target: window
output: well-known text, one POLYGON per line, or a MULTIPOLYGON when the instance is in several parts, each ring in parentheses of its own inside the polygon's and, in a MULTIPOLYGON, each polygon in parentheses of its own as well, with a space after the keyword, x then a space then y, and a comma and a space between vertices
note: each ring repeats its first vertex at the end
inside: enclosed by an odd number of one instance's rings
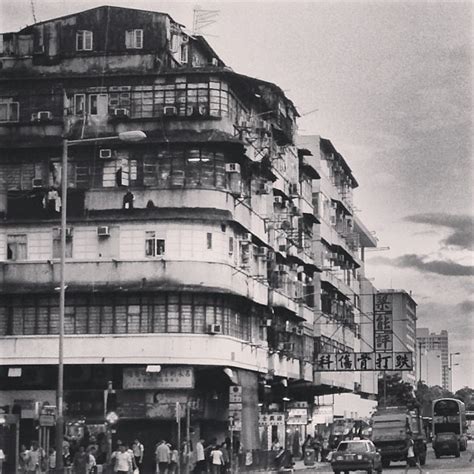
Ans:
POLYGON ((89 94, 89 115, 108 115, 108 94, 89 94))
POLYGON ((212 249, 212 233, 207 233, 207 249, 212 249))
POLYGON ((172 52, 177 52, 178 50, 178 35, 174 34, 172 34, 170 44, 170 48, 172 52))
POLYGON ((164 256, 165 252, 165 239, 157 239, 155 231, 147 231, 145 235, 145 255, 148 257, 155 257, 164 256))
POLYGON ((83 30, 79 30, 76 34, 76 50, 79 51, 91 51, 93 46, 93 35, 92 31, 83 30))
POLYGON ((188 57, 189 49, 187 44, 183 44, 181 47, 181 63, 185 63, 184 64, 188 63, 188 57))
POLYGON ((125 36, 125 43, 126 49, 142 49, 143 47, 143 30, 141 29, 135 29, 133 30, 127 30, 125 36))
POLYGON ((13 260, 11 261, 22 260, 27 260, 27 238, 26 234, 15 234, 13 235, 7 235, 7 260, 13 260))
POLYGON ((74 97, 74 114, 77 115, 81 115, 86 113, 86 101, 85 94, 75 94, 74 97))
MULTIPOLYGON (((53 228, 53 237, 52 258, 57 259, 61 258, 61 228, 53 228)), ((72 236, 72 228, 68 228, 66 231, 66 245, 65 254, 66 258, 72 258, 72 245, 73 241, 72 236)))
POLYGON ((233 255, 234 251, 234 239, 233 237, 229 237, 229 255, 233 255))
POLYGON ((19 122, 19 102, 15 102, 10 99, 4 101, 0 99, 0 122, 19 122))

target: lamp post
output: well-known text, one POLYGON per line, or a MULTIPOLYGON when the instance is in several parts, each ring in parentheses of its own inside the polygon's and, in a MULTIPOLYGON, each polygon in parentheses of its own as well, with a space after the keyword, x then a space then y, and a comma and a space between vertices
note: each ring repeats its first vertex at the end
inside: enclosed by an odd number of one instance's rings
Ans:
MULTIPOLYGON (((453 391, 453 360, 453 356, 457 356, 460 355, 460 352, 449 353, 449 363, 450 381, 450 390, 453 391)), ((454 364, 454 365, 458 365, 459 364, 454 364)))
POLYGON ((59 313, 58 331, 59 335, 58 348, 58 369, 57 392, 56 446, 56 469, 58 473, 62 473, 64 469, 63 456, 62 458, 64 429, 64 409, 63 405, 64 393, 64 327, 65 293, 66 288, 65 281, 66 238, 67 198, 67 180, 68 152, 69 146, 91 142, 109 141, 117 138, 125 142, 137 142, 146 138, 146 134, 143 131, 137 130, 122 132, 115 136, 69 140, 65 137, 63 138, 62 147, 61 192, 61 221, 60 260, 59 313))

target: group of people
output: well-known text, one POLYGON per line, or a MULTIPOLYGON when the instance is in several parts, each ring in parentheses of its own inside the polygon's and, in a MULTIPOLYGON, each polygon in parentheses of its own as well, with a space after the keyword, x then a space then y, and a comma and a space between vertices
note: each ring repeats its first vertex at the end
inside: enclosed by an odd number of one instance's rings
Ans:
POLYGON ((231 442, 230 438, 226 438, 224 442, 218 443, 216 438, 213 438, 207 446, 204 439, 200 439, 196 444, 195 452, 196 462, 193 472, 196 474, 200 474, 209 472, 212 474, 225 474, 230 472, 231 460, 231 442))

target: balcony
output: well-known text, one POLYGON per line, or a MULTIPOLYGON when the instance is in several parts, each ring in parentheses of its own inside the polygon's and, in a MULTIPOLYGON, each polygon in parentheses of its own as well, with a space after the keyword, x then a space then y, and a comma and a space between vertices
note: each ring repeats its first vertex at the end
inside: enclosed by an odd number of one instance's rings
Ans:
MULTIPOLYGON (((252 278, 230 265, 223 263, 176 260, 140 260, 128 261, 116 259, 100 261, 68 261, 66 265, 66 280, 69 290, 80 291, 150 291, 178 289, 183 291, 187 289, 193 291, 212 291, 222 293, 229 293, 245 297, 263 305, 268 305, 268 286, 252 278)), ((4 262, 0 264, 0 286, 3 292, 34 291, 32 292, 51 291, 59 285, 59 261, 48 262, 4 262)))
MULTIPOLYGON (((150 200, 156 209, 165 208, 211 209, 226 211, 230 214, 231 218, 238 222, 264 242, 268 242, 264 219, 259 216, 243 203, 239 202, 228 191, 216 189, 193 189, 180 188, 176 189, 154 189, 134 190, 134 209, 146 210, 150 200)), ((96 189, 87 191, 85 198, 85 208, 90 211, 116 211, 122 209, 125 189, 96 189)), ((126 215, 133 216, 133 210, 126 215)))
POLYGON ((279 307, 284 308, 289 311, 298 315, 299 312, 298 307, 298 303, 287 295, 277 289, 273 288, 274 289, 270 289, 269 300, 269 304, 274 307, 279 307))
MULTIPOLYGON (((64 364, 170 364, 224 366, 229 366, 266 373, 268 368, 267 353, 266 349, 251 345, 229 336, 185 334, 129 334, 125 335, 85 335, 65 336, 64 364)), ((57 364, 58 356, 57 336, 40 335, 42 336, 10 336, 2 338, 2 351, 0 355, 0 365, 46 365, 57 364)))

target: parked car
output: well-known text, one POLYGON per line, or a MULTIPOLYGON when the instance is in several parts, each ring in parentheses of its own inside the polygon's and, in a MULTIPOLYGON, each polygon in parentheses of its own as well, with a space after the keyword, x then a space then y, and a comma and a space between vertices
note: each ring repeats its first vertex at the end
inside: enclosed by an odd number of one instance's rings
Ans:
POLYGON ((374 444, 369 440, 350 440, 343 441, 338 445, 337 450, 333 452, 331 460, 331 465, 335 474, 339 474, 345 472, 361 470, 365 470, 369 474, 378 473, 382 473, 382 464, 381 455, 376 449, 374 444))
POLYGON ((435 453, 436 458, 438 458, 442 455, 453 455, 456 457, 460 457, 460 447, 458 435, 452 432, 448 432, 444 433, 438 433, 433 440, 432 446, 435 453))

